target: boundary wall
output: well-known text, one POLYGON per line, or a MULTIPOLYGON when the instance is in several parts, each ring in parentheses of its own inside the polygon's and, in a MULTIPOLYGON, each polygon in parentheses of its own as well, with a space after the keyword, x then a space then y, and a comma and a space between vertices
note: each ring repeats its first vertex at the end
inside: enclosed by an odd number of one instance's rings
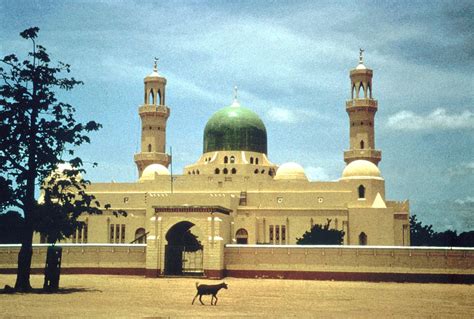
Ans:
MULTIPOLYGON (((248 278, 267 278, 329 280, 364 281, 418 282, 474 283, 474 248, 438 247, 360 246, 311 246, 289 245, 226 245, 223 252, 224 262, 221 276, 248 278)), ((63 247, 61 270, 61 274, 105 274, 146 276, 146 244, 56 244, 63 247)), ((0 245, 0 273, 15 273, 20 245, 0 245)), ((32 273, 43 273, 46 259, 47 244, 33 244, 32 273)))
POLYGON ((259 278, 309 279, 322 280, 377 281, 410 282, 474 283, 474 248, 436 247, 366 246, 317 246, 289 245, 285 246, 277 245, 226 245, 225 254, 226 275, 230 277, 259 278))
MULTIPOLYGON (((61 274, 106 274, 129 275, 145 275, 146 244, 56 244, 62 248, 61 274)), ((17 260, 21 245, 0 245, 0 273, 16 273, 17 260)), ((44 271, 48 244, 33 244, 32 269, 33 274, 38 273, 42 274, 44 271)))

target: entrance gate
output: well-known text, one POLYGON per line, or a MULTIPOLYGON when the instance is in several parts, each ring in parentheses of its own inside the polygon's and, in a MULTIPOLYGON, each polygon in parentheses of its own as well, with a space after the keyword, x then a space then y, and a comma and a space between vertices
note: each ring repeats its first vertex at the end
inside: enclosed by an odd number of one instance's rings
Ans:
POLYGON ((203 275, 203 248, 201 245, 193 246, 169 245, 165 245, 165 275, 203 275))
POLYGON ((165 246, 165 260, 164 275, 203 275, 203 247, 195 234, 192 233, 190 229, 195 225, 187 220, 176 224, 170 228, 166 235, 167 243, 165 246))

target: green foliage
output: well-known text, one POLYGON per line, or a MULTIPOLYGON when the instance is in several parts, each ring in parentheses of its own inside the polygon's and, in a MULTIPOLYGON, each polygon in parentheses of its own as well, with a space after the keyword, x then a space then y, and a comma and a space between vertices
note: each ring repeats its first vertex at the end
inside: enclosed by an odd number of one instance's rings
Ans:
POLYGON ((0 215, 0 244, 16 244, 21 242, 21 236, 24 230, 23 228, 24 224, 24 220, 22 216, 18 212, 14 211, 9 211, 0 215))
POLYGON ((441 232, 436 232, 432 229, 432 225, 424 225, 419 221, 417 220, 416 215, 410 216, 410 236, 411 246, 427 246, 450 247, 474 247, 474 231, 464 232, 458 235, 456 231, 448 230, 441 232))
POLYGON ((297 245, 339 245, 343 244, 344 232, 343 230, 329 229, 331 221, 332 220, 328 219, 326 225, 316 224, 312 227, 310 231, 305 232, 301 238, 297 238, 297 245))
POLYGON ((410 218, 410 238, 411 246, 429 246, 432 242, 434 232, 431 225, 422 225, 421 221, 417 221, 416 215, 412 215, 410 218))

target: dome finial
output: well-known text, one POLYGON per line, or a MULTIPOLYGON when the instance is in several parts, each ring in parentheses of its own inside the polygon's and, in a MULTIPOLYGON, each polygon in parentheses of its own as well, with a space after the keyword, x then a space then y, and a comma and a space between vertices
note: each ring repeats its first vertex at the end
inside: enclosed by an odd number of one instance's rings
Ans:
POLYGON ((157 58, 156 56, 154 59, 154 66, 153 71, 156 72, 157 72, 157 64, 159 60, 158 56, 157 58))
POLYGON ((234 98, 233 102, 231 106, 234 107, 239 107, 240 105, 240 104, 238 100, 238 87, 236 86, 234 86, 234 98))
POLYGON ((363 64, 363 53, 365 50, 361 48, 360 49, 359 60, 359 64, 363 64))

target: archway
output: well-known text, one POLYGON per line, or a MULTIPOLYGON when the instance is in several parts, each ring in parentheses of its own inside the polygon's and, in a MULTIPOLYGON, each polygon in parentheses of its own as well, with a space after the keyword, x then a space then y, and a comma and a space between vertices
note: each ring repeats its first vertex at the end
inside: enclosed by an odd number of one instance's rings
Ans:
POLYGON ((359 236, 359 245, 367 245, 367 234, 366 236, 365 232, 361 232, 359 236))
POLYGON ((237 244, 247 244, 248 242, 248 233, 246 229, 240 228, 236 233, 236 238, 237 244))
POLYGON ((169 229, 166 235, 167 244, 165 247, 165 275, 189 275, 202 274, 203 270, 203 248, 197 236, 190 231, 194 224, 185 220, 176 224, 169 229))

